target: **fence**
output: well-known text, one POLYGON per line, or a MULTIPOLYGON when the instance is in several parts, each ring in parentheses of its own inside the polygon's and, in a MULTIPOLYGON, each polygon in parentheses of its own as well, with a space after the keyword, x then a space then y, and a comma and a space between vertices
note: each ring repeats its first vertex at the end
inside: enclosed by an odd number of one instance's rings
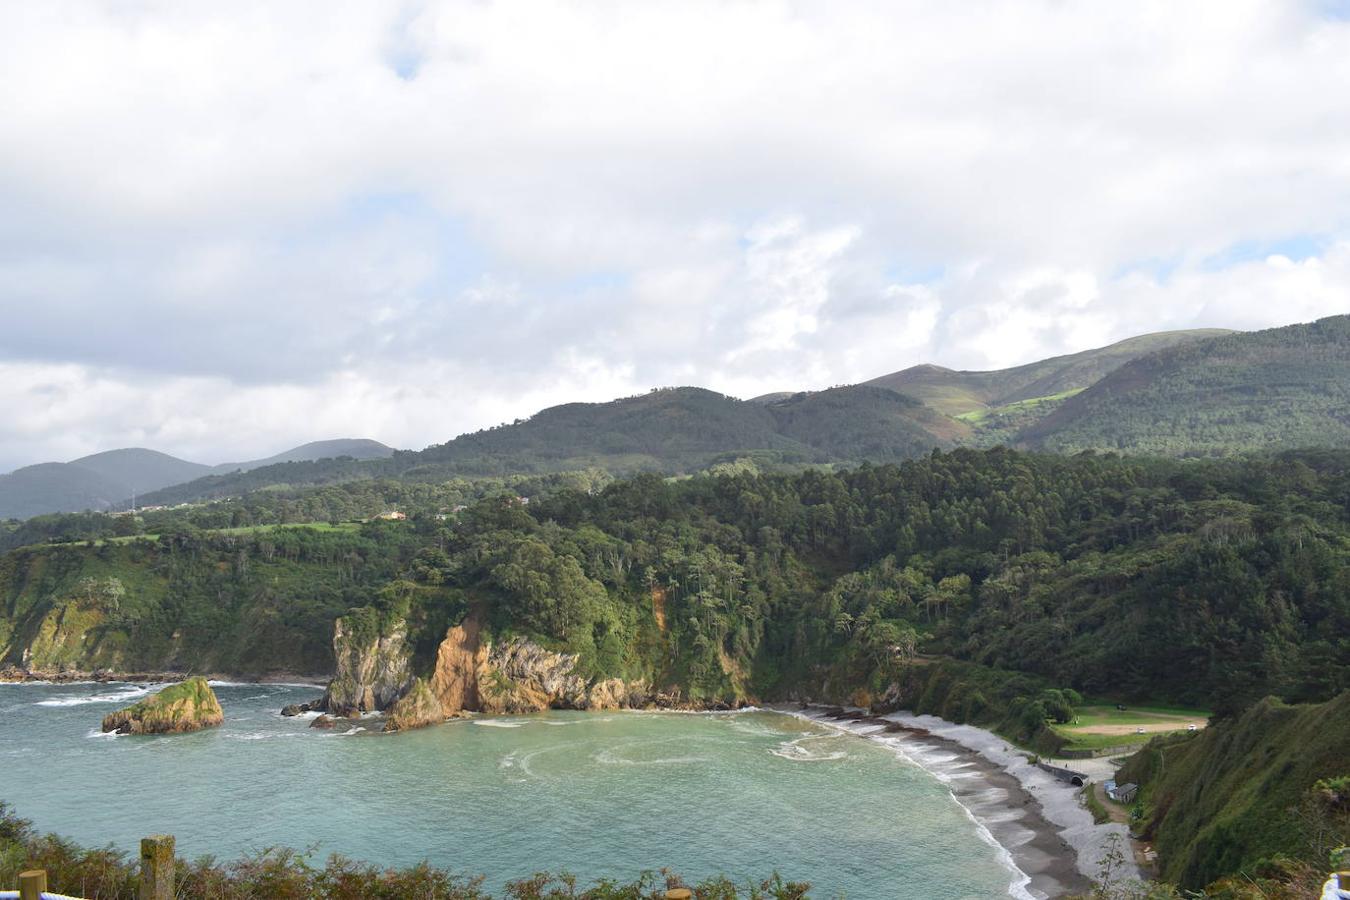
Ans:
MULTIPOLYGON (((141 843, 141 873, 139 895, 140 900, 173 900, 175 871, 174 838, 165 834, 143 839, 141 843)), ((19 891, 0 891, 0 900, 79 900, 83 899, 47 891, 47 873, 43 870, 33 870, 20 873, 19 891)))

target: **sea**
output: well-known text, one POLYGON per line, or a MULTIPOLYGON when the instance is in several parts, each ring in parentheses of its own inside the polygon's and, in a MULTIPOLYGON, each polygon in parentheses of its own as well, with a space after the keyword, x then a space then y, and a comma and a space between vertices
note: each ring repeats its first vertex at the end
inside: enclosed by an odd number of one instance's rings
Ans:
POLYGON ((411 732, 383 735, 375 718, 326 731, 310 728, 313 716, 281 717, 282 706, 317 699, 320 689, 298 685, 212 683, 227 717, 222 727, 182 735, 119 736, 100 733, 101 716, 144 697, 158 686, 116 683, 0 685, 0 799, 39 828, 90 846, 110 845, 134 855, 141 836, 172 833, 180 855, 228 860, 281 845, 308 852, 317 863, 335 853, 388 867, 424 862, 463 874, 483 875, 490 890, 541 871, 571 872, 583 883, 602 878, 633 879, 643 870, 670 870, 690 882, 721 874, 745 885, 777 873, 790 880, 811 882, 811 897, 882 898, 981 898, 1025 895, 1025 877, 939 778, 895 749, 819 723, 767 709, 717 713, 559 711, 519 716, 469 718, 411 732))

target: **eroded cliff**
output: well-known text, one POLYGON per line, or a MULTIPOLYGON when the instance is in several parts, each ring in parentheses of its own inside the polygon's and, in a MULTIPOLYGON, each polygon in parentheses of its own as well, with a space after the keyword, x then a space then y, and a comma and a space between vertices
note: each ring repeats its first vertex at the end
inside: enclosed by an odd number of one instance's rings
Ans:
POLYGON ((345 616, 335 621, 333 643, 337 669, 322 701, 324 709, 335 715, 348 716, 366 712, 387 710, 411 689, 414 681, 406 623, 400 619, 388 624, 375 623, 356 616, 345 616))
POLYGON ((324 700, 327 710, 340 716, 370 711, 389 712, 385 730, 396 731, 434 724, 466 712, 513 714, 555 709, 598 710, 645 706, 654 700, 645 682, 628 683, 620 679, 588 679, 579 673, 577 656, 549 650, 522 636, 495 641, 486 636, 478 616, 471 614, 462 622, 449 628, 438 646, 433 669, 426 678, 414 676, 405 622, 392 623, 381 633, 358 637, 349 621, 340 618, 335 627, 334 645, 339 667, 324 700))

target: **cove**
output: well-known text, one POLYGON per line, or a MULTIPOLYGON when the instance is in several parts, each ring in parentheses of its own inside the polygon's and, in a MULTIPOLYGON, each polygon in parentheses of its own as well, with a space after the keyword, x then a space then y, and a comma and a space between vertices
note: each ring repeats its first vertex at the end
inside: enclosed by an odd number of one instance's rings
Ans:
POLYGON ((384 736, 356 727, 334 733, 310 729, 308 718, 281 718, 279 708, 318 697, 316 688, 276 685, 216 685, 226 718, 223 727, 190 734, 147 737, 101 735, 101 715, 135 700, 147 687, 127 684, 1 685, 0 693, 0 796, 39 827, 90 845, 112 844, 129 852, 146 833, 176 834, 180 855, 229 859, 270 846, 313 847, 319 859, 334 852, 378 864, 409 865, 423 860, 459 872, 484 874, 489 888, 543 870, 572 872, 584 880, 635 877, 640 870, 668 868, 691 880, 722 873, 741 881, 773 873, 812 882, 814 897, 1005 897, 1024 880, 940 781, 883 746, 781 713, 554 712, 512 717, 469 719, 411 732, 384 736))

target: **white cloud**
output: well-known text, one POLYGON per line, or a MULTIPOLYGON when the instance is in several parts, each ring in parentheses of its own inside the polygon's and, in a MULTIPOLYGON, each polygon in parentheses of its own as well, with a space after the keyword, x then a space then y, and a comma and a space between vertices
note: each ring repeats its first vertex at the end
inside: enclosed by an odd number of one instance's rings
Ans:
POLYGON ((567 399, 601 399, 658 384, 697 383, 740 394, 858 380, 922 361, 967 367, 1007 365, 1154 330, 1204 325, 1253 328, 1350 311, 1350 23, 1319 18, 1315 4, 1253 0, 1105 5, 1003 0, 971 4, 903 2, 480 2, 337 4, 76 3, 0 4, 0 323, 0 467, 123 443, 146 443, 213 461, 337 434, 362 434, 416 447, 567 399), (1312 237, 1319 250, 1294 263, 1257 257, 1213 267, 1232 247, 1259 247, 1312 237), (62 398, 42 404, 41 384, 62 398))

